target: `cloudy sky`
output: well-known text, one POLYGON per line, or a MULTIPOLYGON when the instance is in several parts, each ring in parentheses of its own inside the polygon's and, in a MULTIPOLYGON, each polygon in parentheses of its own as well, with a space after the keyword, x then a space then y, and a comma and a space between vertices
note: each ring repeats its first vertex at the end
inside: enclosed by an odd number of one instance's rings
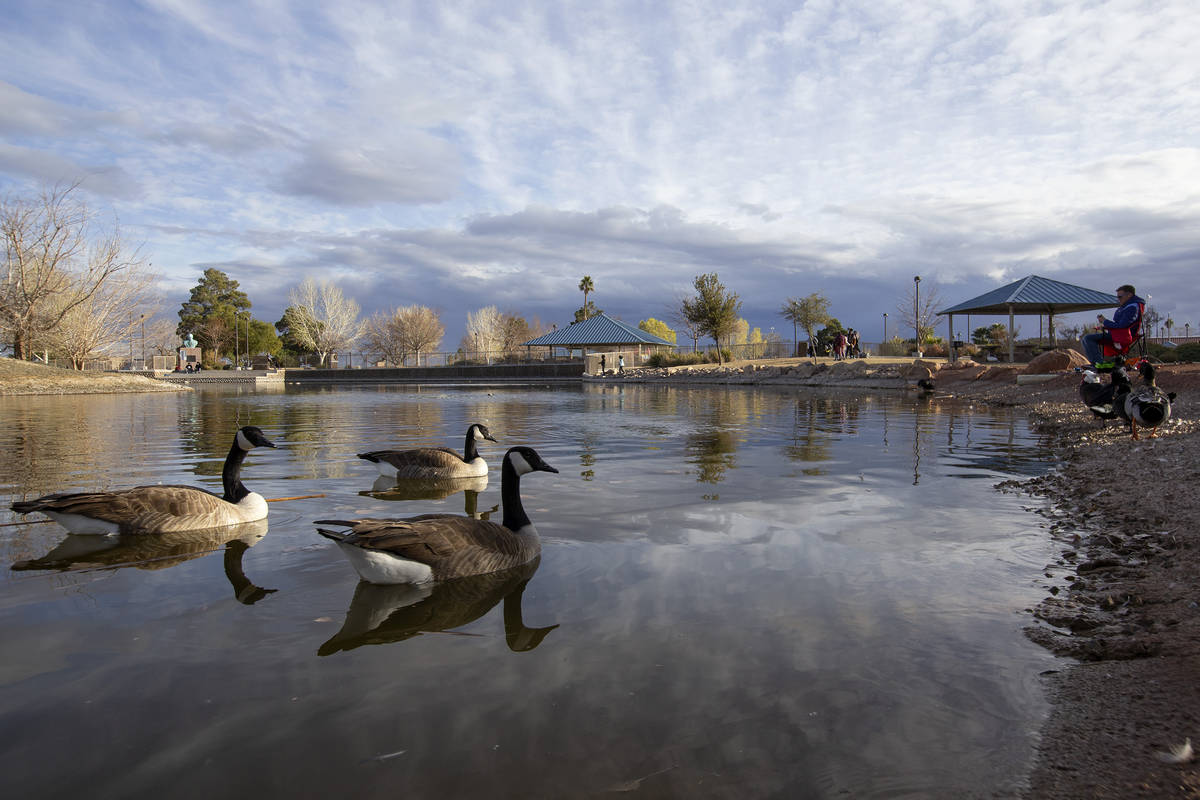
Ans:
POLYGON ((630 322, 667 315, 699 273, 714 272, 741 297, 750 324, 792 334, 776 311, 787 297, 823 292, 837 317, 875 342, 918 273, 950 305, 1031 273, 1107 291, 1128 280, 1179 325, 1200 326, 1200 27, 1193 0, 1072 2, 881 0, 754 2, 448 3, 152 0, 81 3, 65 0, 5 0, 0 45, 0 192, 9 194, 81 178, 92 203, 117 215, 127 237, 144 243, 173 314, 206 267, 220 268, 242 284, 259 319, 278 320, 290 289, 308 275, 335 281, 369 313, 418 302, 441 310, 453 348, 469 311, 488 304, 562 326, 580 304, 579 278, 592 275, 597 306, 630 322))

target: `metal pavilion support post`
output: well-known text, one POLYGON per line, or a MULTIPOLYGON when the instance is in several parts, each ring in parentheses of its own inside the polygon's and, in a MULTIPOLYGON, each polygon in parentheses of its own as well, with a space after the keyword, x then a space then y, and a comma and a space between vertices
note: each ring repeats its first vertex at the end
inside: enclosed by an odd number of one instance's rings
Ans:
POLYGON ((1015 363, 1015 316, 1014 307, 1011 303, 1008 305, 1009 315, 1009 364, 1015 363))
POLYGON ((915 349, 917 353, 922 353, 921 330, 921 321, 919 309, 919 284, 921 279, 919 275, 914 277, 914 315, 915 341, 915 349))
POLYGON ((956 360, 956 351, 954 343, 953 313, 948 315, 948 347, 949 363, 953 364, 956 360))

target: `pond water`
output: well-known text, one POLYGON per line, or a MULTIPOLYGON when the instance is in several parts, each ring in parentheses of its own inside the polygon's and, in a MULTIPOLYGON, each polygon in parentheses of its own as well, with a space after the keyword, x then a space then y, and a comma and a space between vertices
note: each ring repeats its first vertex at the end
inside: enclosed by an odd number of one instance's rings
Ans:
POLYGON ((0 770, 10 797, 600 797, 992 797, 1014 793, 1028 767, 1045 707, 1037 676, 1055 660, 1021 635, 1052 545, 1022 499, 995 491, 997 481, 1046 469, 1044 454, 1022 416, 913 398, 744 388, 584 387, 377 387, 298 389, 204 391, 187 395, 0 398, 0 522, 15 522, 11 501, 55 491, 180 482, 220 490, 220 467, 237 425, 258 424, 280 449, 252 451, 242 476, 247 486, 269 498, 325 495, 273 503, 266 525, 176 537, 69 537, 53 523, 0 527, 0 736, 0 770), (504 448, 531 444, 560 474, 534 473, 521 482, 525 506, 544 539, 541 562, 522 572, 422 589, 362 585, 335 545, 315 535, 312 519, 470 511, 498 516, 499 467, 504 448), (434 485, 407 491, 383 484, 357 451, 428 444, 460 446, 472 421, 487 423, 500 444, 483 443, 491 482, 452 494, 434 485))

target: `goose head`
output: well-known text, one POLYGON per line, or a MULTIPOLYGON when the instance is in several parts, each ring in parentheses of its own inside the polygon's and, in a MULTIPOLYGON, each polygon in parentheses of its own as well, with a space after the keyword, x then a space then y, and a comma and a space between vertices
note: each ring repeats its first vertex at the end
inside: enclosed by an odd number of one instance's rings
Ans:
POLYGON ((476 441, 485 441, 498 442, 490 433, 489 429, 484 425, 476 423, 471 425, 468 432, 469 437, 476 441))
POLYGON ((248 451, 257 447, 265 447, 276 448, 275 444, 266 438, 261 429, 255 426, 245 426, 240 428, 236 436, 236 443, 239 448, 244 451, 248 451))
POLYGON ((554 473, 560 472, 545 462, 535 450, 526 446, 516 446, 508 450, 505 456, 505 462, 511 465, 516 475, 523 475, 535 471, 542 471, 554 473))

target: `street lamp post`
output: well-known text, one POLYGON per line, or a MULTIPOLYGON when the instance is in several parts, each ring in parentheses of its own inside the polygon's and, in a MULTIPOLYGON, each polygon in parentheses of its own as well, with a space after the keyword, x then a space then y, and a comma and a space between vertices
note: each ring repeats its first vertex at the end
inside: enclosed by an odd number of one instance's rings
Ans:
POLYGON ((916 349, 919 354, 921 351, 921 343, 920 339, 921 331, 921 327, 919 309, 919 284, 921 279, 919 275, 914 277, 914 325, 916 336, 916 349))
POLYGON ((145 339, 144 326, 145 314, 140 314, 141 336, 141 345, 142 369, 146 370, 145 363, 146 354, 145 347, 145 339))
MULTIPOLYGON (((883 319, 883 327, 882 342, 887 342, 887 327, 888 313, 884 312, 882 315, 883 319)), ((881 348, 881 355, 882 353, 882 346, 881 348)))

